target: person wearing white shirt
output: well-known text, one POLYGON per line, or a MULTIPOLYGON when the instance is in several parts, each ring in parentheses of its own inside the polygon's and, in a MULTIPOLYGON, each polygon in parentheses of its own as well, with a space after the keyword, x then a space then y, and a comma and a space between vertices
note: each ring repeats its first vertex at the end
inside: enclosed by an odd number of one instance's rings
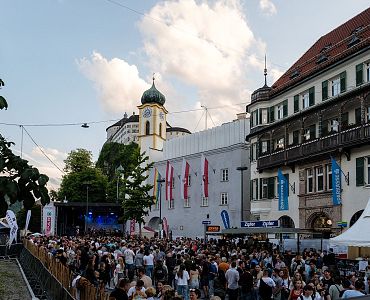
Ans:
POLYGON ((189 300, 189 296, 188 283, 190 279, 190 277, 187 271, 186 272, 185 267, 184 265, 180 265, 179 270, 176 274, 175 278, 177 287, 177 291, 180 296, 185 300, 189 300))
POLYGON ((154 257, 147 249, 143 258, 143 262, 145 267, 146 275, 150 277, 152 277, 154 266, 154 257))

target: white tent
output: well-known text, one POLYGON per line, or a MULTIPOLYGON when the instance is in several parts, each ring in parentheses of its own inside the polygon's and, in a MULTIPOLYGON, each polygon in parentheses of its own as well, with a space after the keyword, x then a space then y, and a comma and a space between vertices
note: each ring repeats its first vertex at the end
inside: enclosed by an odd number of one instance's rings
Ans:
POLYGON ((339 245, 357 247, 370 247, 370 197, 365 209, 359 219, 347 230, 343 233, 336 237, 330 239, 329 243, 333 245, 339 245))

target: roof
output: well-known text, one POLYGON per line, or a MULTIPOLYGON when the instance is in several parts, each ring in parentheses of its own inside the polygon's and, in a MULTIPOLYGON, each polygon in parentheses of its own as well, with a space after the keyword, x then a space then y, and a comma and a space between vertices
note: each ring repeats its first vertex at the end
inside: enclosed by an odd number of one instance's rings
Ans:
POLYGON ((144 104, 151 103, 155 103, 160 105, 164 105, 165 101, 166 100, 164 95, 156 89, 154 82, 154 77, 153 79, 153 83, 150 89, 146 90, 143 94, 141 98, 141 103, 144 104))
POLYGON ((330 239, 329 243, 335 245, 341 245, 359 247, 370 247, 370 230, 363 230, 366 228, 370 228, 370 197, 367 204, 365 209, 359 219, 348 229, 343 233, 336 237, 330 239))
POLYGON ((121 120, 106 128, 106 132, 109 128, 114 127, 121 127, 125 125, 127 123, 135 123, 139 122, 139 115, 134 114, 129 117, 130 118, 125 117, 121 119, 121 120))
POLYGON ((190 134, 192 133, 187 129, 179 127, 168 127, 170 128, 166 128, 166 132, 182 132, 190 134))
POLYGON ((286 71, 272 86, 271 96, 272 96, 281 92, 298 82, 316 73, 321 70, 325 69, 339 61, 356 53, 370 45, 370 7, 325 35, 323 36, 286 71))

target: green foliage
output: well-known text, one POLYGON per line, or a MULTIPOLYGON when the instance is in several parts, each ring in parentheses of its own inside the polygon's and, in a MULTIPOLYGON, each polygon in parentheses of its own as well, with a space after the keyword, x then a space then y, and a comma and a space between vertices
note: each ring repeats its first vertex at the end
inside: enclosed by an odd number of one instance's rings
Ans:
MULTIPOLYGON (((3 108, 7 109, 8 107, 8 105, 6 99, 2 96, 0 94, 0 110, 5 109, 3 108)), ((1 88, 1 87, 5 85, 3 80, 1 78, 0 81, 0 90, 1 88)))
POLYGON ((68 201, 77 202, 83 202, 87 201, 87 188, 88 190, 89 202, 106 202, 106 193, 108 182, 107 177, 102 173, 100 169, 93 167, 92 157, 91 152, 84 149, 78 149, 70 152, 66 160, 66 172, 68 169, 68 173, 63 177, 58 195, 53 195, 60 199, 66 198, 68 201))
POLYGON ((151 184, 144 183, 148 177, 148 172, 153 167, 153 163, 147 164, 149 157, 145 155, 145 152, 141 153, 139 148, 136 148, 133 153, 134 163, 135 165, 129 175, 126 179, 124 177, 123 187, 125 196, 123 199, 122 205, 124 213, 122 217, 123 221, 134 219, 140 224, 144 224, 144 217, 149 214, 149 210, 153 203, 154 199, 149 193, 153 187, 151 184))
POLYGON ((92 156, 92 152, 85 149, 79 149, 81 148, 74 150, 70 152, 66 160, 64 160, 65 166, 64 171, 67 173, 73 173, 82 171, 86 169, 91 168, 93 167, 92 156))
MULTIPOLYGON (((28 228, 29 231, 34 232, 41 232, 41 214, 42 206, 38 205, 34 205, 31 209, 31 216, 28 228)), ((23 208, 17 214, 17 222, 20 229, 24 229, 26 221, 27 212, 28 211, 23 208)))
POLYGON ((33 207, 36 199, 40 199, 43 206, 51 201, 46 186, 49 179, 46 175, 39 173, 38 169, 33 167, 25 160, 14 154, 13 153, 10 148, 14 143, 6 141, 0 134, 0 174, 3 174, 0 177, 0 217, 5 216, 6 211, 8 208, 8 203, 14 203, 17 201, 23 201, 23 204, 26 209, 33 207))

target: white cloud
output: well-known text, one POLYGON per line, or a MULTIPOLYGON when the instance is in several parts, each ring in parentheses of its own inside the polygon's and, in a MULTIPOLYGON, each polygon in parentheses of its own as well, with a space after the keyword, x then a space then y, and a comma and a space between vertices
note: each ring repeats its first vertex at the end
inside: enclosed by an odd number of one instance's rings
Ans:
POLYGON ((269 16, 276 14, 277 12, 276 6, 269 0, 260 0, 259 3, 260 8, 264 14, 268 15, 269 16))
POLYGON ((89 80, 93 81, 102 102, 103 109, 109 112, 118 113, 136 111, 136 107, 139 103, 143 92, 150 87, 139 75, 139 71, 135 65, 131 65, 122 59, 116 58, 109 60, 99 53, 94 51, 89 59, 85 58, 80 59, 77 63, 81 71, 89 80))

